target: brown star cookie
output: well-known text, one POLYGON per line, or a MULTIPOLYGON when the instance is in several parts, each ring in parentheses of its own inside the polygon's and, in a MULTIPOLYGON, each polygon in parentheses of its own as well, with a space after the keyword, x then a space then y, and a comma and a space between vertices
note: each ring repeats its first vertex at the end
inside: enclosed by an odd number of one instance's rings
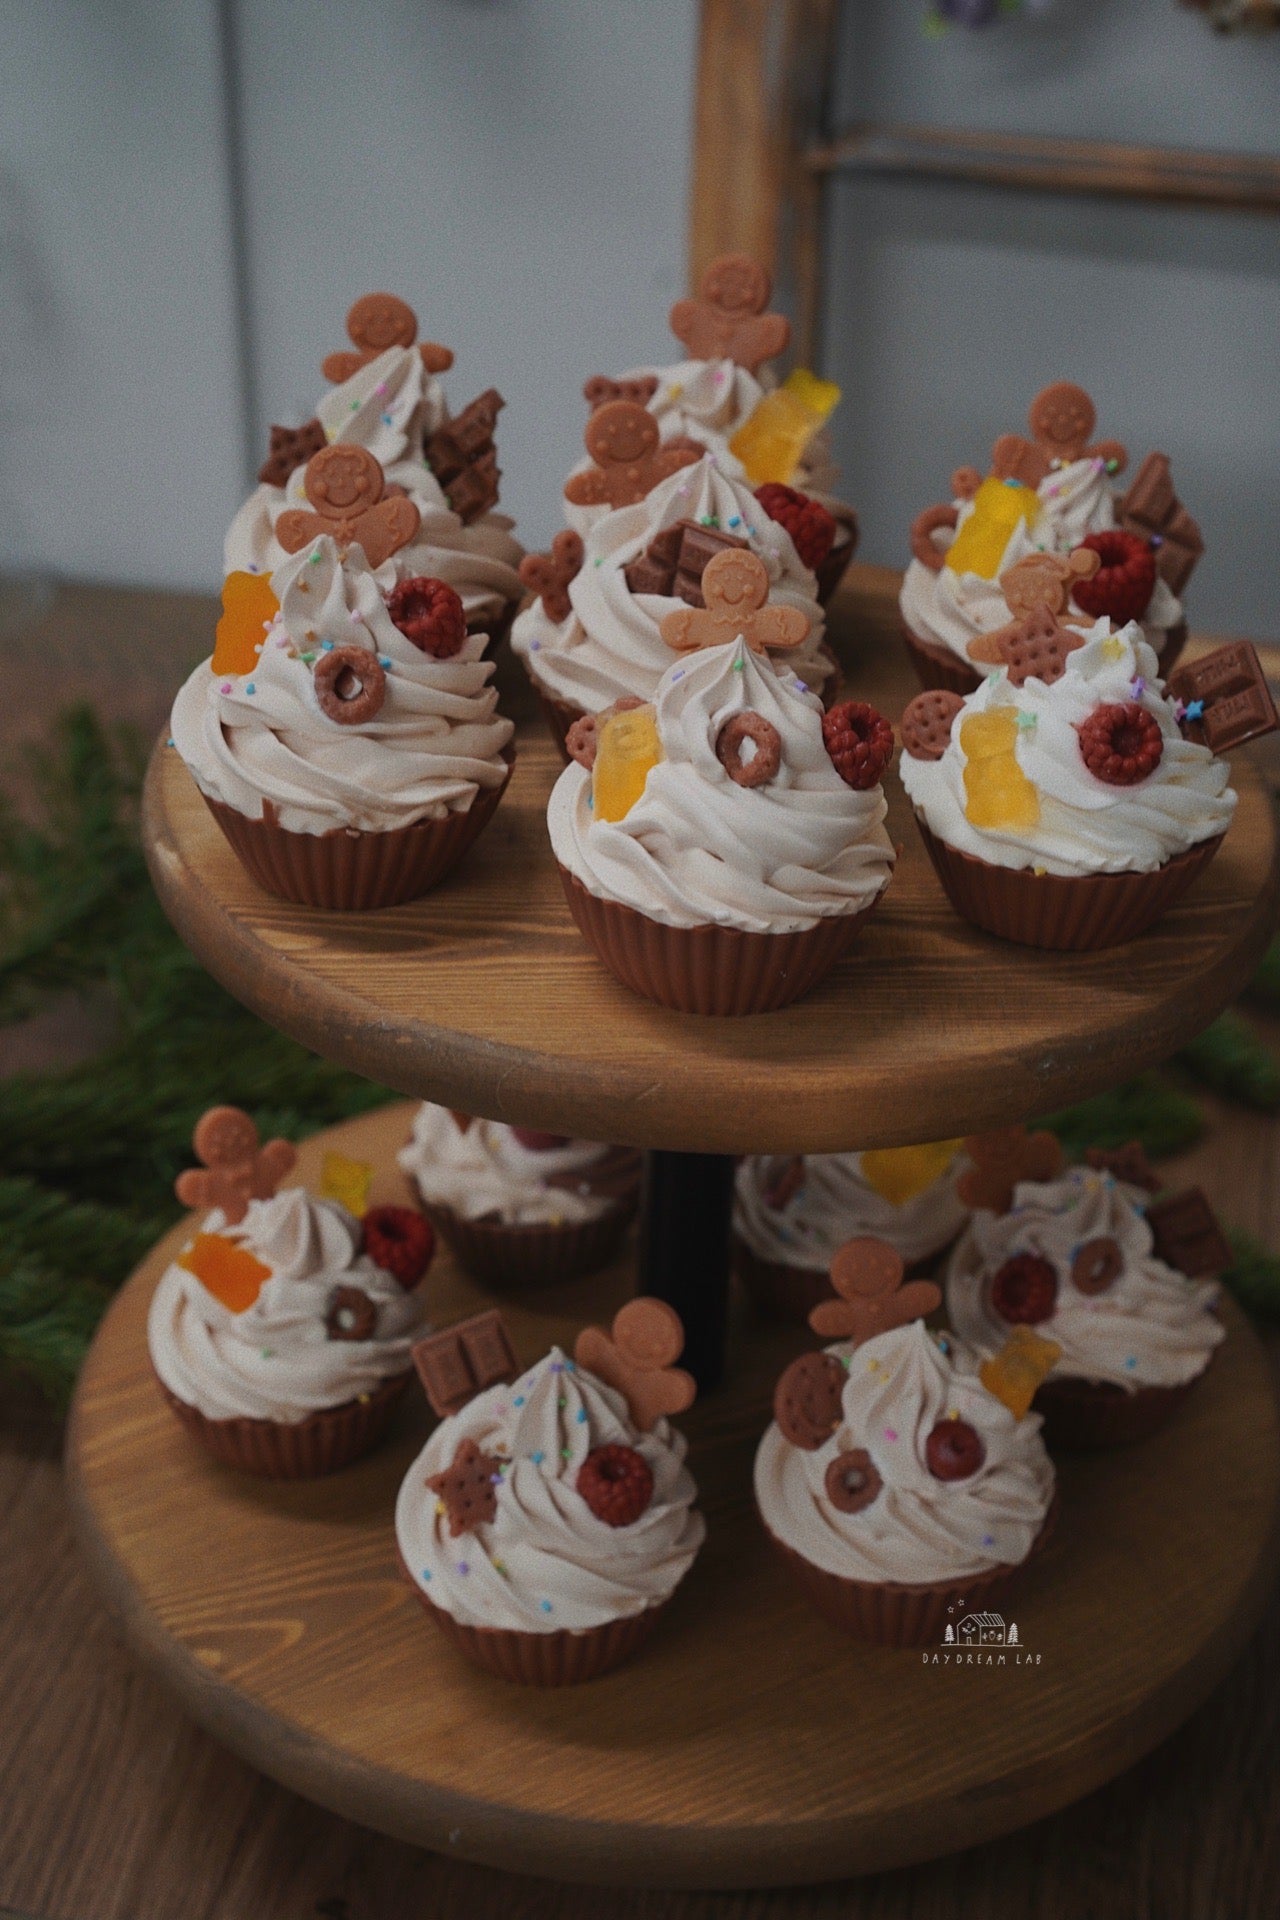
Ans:
POLYGON ((809 1325, 822 1339, 849 1340, 859 1344, 883 1332, 929 1314, 941 1303, 941 1292, 932 1282, 914 1281, 903 1284, 904 1263, 900 1254, 886 1243, 871 1237, 853 1237, 838 1249, 832 1261, 829 1278, 838 1298, 820 1302, 810 1312, 809 1325))
POLYGON ((785 352, 790 340, 790 323, 783 314, 766 312, 773 286, 766 268, 745 254, 727 254, 715 259, 702 275, 697 298, 680 300, 671 307, 669 324, 673 333, 694 360, 730 359, 754 373, 764 361, 785 352))
POLYGON ((986 638, 997 643, 989 651, 1006 667, 1009 683, 1020 688, 1029 678, 1038 678, 1047 685, 1055 683, 1065 673, 1067 656, 1085 644, 1082 630, 1062 624, 1047 606, 1040 605, 1028 615, 986 638))
POLYGON ((964 1149, 973 1164, 958 1180, 957 1193, 967 1207, 1005 1213, 1012 1206, 1015 1186, 1022 1181, 1045 1182, 1056 1178, 1063 1168, 1065 1157, 1057 1136, 1045 1130, 1029 1134, 1024 1127, 1015 1126, 965 1138, 964 1149))
POLYGON ((564 497, 573 504, 584 506, 603 505, 612 509, 639 502, 674 473, 695 463, 701 455, 688 445, 661 446, 658 423, 643 405, 622 400, 608 403, 592 414, 584 434, 584 444, 595 466, 570 476, 564 487, 564 497))
POLYGON ((749 549, 725 549, 708 560, 701 579, 705 608, 681 607, 664 616, 659 627, 664 642, 676 652, 685 652, 725 644, 741 637, 752 651, 796 648, 809 634, 809 620, 800 608, 766 604, 771 583, 763 560, 749 549))
MULTIPOLYGON (((399 297, 388 293, 372 293, 359 298, 348 311, 345 327, 356 351, 344 350, 328 355, 322 364, 323 376, 336 385, 344 382, 391 347, 410 348, 417 339, 418 321, 413 309, 399 297)), ((427 371, 432 374, 445 371, 453 365, 454 355, 449 348, 431 342, 422 342, 418 348, 427 371)))
POLYGON ((650 1431, 659 1417, 681 1413, 692 1404, 697 1390, 692 1376, 674 1365, 684 1347, 684 1330, 678 1314, 667 1303, 642 1295, 625 1304, 614 1317, 610 1333, 599 1327, 586 1327, 579 1335, 574 1348, 576 1363, 617 1389, 625 1398, 636 1426, 642 1431, 650 1431))
POLYGON ((250 1199, 271 1199, 279 1184, 296 1163, 296 1150, 290 1142, 278 1137, 260 1146, 258 1129, 249 1115, 236 1107, 224 1106, 208 1110, 197 1123, 193 1136, 193 1149, 203 1168, 184 1171, 175 1181, 175 1192, 183 1205, 196 1209, 222 1208, 227 1224, 236 1225, 244 1219, 250 1199))
POLYGON ((450 1466, 440 1473, 426 1477, 425 1486, 439 1497, 446 1510, 450 1536, 454 1537, 494 1520, 497 1509, 496 1487, 500 1477, 501 1460, 484 1453, 473 1438, 464 1437, 459 1442, 450 1466))
POLYGON ((296 429, 272 424, 270 428, 269 455, 259 470, 258 478, 261 483, 283 488, 297 468, 306 464, 313 455, 323 449, 326 444, 325 430, 318 419, 311 419, 296 429))
POLYGON ((1049 553, 1028 555, 1001 574, 998 583, 1014 618, 1004 626, 973 638, 967 645, 968 656, 977 663, 992 665, 1006 664, 1006 649, 1019 647, 1023 623, 1046 612, 1055 623, 1063 623, 1076 582, 1094 577, 1101 562, 1096 550, 1081 546, 1064 556, 1049 553))
POLYGON ((555 534, 548 554, 527 553, 521 560, 518 571, 523 584, 540 599, 546 616, 558 624, 567 619, 572 609, 568 588, 582 567, 585 550, 581 536, 569 528, 555 534))
POLYGON ((286 552, 296 553, 318 536, 331 535, 342 554, 358 542, 372 570, 414 539, 420 524, 419 509, 400 492, 384 497, 384 476, 380 463, 366 448, 337 442, 314 455, 307 465, 304 488, 313 511, 289 508, 276 520, 275 535, 286 552))

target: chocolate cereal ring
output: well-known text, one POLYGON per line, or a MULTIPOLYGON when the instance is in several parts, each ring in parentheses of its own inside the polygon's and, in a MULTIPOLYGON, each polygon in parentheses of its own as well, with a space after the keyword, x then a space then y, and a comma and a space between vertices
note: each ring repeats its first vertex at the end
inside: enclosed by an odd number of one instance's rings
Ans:
POLYGON ((589 772, 594 768, 598 741, 597 718, 594 714, 584 714, 571 724, 566 736, 565 745, 570 758, 589 772))
POLYGON ((368 649, 344 644, 322 652, 315 662, 313 679, 318 703, 327 717, 344 726, 360 725, 374 718, 383 706, 386 692, 386 675, 375 654, 368 649))
POLYGON ((1098 1295, 1108 1290, 1122 1274, 1124 1263, 1122 1251, 1116 1240, 1108 1236, 1093 1238, 1082 1244, 1074 1255, 1071 1272, 1072 1281, 1077 1290, 1088 1296, 1098 1295))
POLYGON ((934 689, 916 695, 904 711, 900 725, 900 732, 904 748, 912 758, 928 761, 940 761, 949 743, 954 719, 964 704, 962 696, 953 691, 934 689))
POLYGON ((338 1286, 332 1294, 325 1322, 330 1340, 353 1342, 366 1341, 373 1337, 377 1323, 377 1309, 375 1304, 363 1290, 350 1286, 338 1286))
POLYGON ((732 781, 744 788, 754 788, 766 784, 776 776, 781 763, 781 739, 777 728, 758 712, 747 710, 730 717, 722 726, 717 736, 715 750, 718 759, 732 781), (756 751, 749 761, 743 758, 743 746, 748 741, 754 742, 756 751))
POLYGON ((854 1515, 874 1502, 882 1488, 882 1479, 866 1449, 852 1449, 837 1455, 829 1464, 824 1479, 824 1490, 833 1507, 840 1512, 854 1515))

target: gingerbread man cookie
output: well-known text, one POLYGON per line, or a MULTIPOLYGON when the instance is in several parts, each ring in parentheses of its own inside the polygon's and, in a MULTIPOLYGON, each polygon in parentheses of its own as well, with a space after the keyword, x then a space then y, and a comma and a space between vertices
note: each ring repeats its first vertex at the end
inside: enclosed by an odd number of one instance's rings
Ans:
POLYGON ((666 478, 697 461, 701 453, 688 445, 661 446, 658 422, 642 404, 621 400, 607 403, 592 414, 584 434, 584 445, 596 466, 571 476, 564 486, 564 497, 574 505, 615 508, 640 502, 666 478))
MULTIPOLYGON (((416 313, 401 299, 389 293, 371 293, 357 300, 349 310, 346 320, 346 329, 356 351, 344 350, 328 355, 321 365, 324 377, 336 385, 344 382, 391 347, 410 348, 417 340, 418 324, 416 313)), ((431 342, 421 342, 418 348, 429 375, 445 371, 453 365, 454 355, 447 347, 431 342)))
POLYGON ((1055 1179, 1062 1170, 1065 1157, 1057 1136, 1045 1129, 1029 1134, 1024 1127, 1015 1126, 965 1138, 964 1149, 973 1164, 957 1182, 957 1194, 967 1207, 1005 1213, 1012 1204, 1016 1185, 1022 1181, 1045 1182, 1055 1179))
POLYGON ((677 1414, 687 1409, 695 1398, 696 1386, 692 1376, 674 1365, 684 1347, 684 1328, 674 1308, 654 1298, 641 1295, 624 1305, 614 1317, 610 1334, 600 1327, 587 1327, 579 1334, 574 1350, 576 1363, 617 1389, 627 1401, 634 1422, 641 1431, 651 1431, 659 1417, 677 1414))
POLYGON ((677 301, 670 310, 670 329, 694 360, 728 359, 754 373, 764 361, 784 353, 790 341, 790 323, 783 314, 766 312, 772 289, 771 277, 762 265, 745 254, 728 254, 715 259, 703 273, 697 298, 677 301))
POLYGON ((1127 449, 1116 440, 1087 445, 1096 425, 1096 408, 1085 390, 1072 382, 1057 382, 1042 390, 1030 406, 1028 418, 1032 441, 1012 434, 999 437, 992 450, 992 469, 1000 479, 1014 479, 1035 490, 1054 468, 1087 457, 1101 459, 1112 472, 1121 472, 1127 463, 1127 449))
POLYGON ((818 1303, 809 1314, 809 1326, 823 1339, 852 1341, 858 1345, 881 1333, 926 1315, 941 1305, 941 1290, 928 1280, 903 1283, 905 1267, 901 1255, 888 1244, 872 1237, 855 1237, 836 1250, 829 1276, 838 1298, 818 1303))
POLYGON ((1017 641, 1020 624, 1044 608, 1056 622, 1067 614, 1073 589, 1078 582, 1094 577, 1100 565, 1100 555, 1091 548, 1080 546, 1067 555, 1036 553, 1024 557, 999 576, 999 585, 1014 618, 1003 627, 975 637, 968 644, 969 657, 976 662, 995 665, 1006 664, 1005 644, 1017 641))
POLYGON ((766 604, 770 583, 764 561, 749 549, 726 548, 708 560, 701 579, 705 608, 681 607, 662 617, 659 630, 665 643, 675 652, 687 652, 729 643, 741 636, 754 653, 771 649, 790 650, 802 644, 809 634, 809 619, 800 608, 766 604))
POLYGON ((566 529, 554 536, 549 554, 528 553, 522 558, 518 570, 522 583, 540 599, 547 618, 559 624, 567 619, 572 609, 568 588, 582 567, 585 550, 581 536, 572 530, 566 529))
POLYGON ((358 542, 371 569, 377 569, 394 553, 410 543, 419 531, 420 515, 417 506, 402 492, 384 496, 384 476, 380 462, 367 450, 355 445, 336 443, 315 454, 307 464, 304 489, 313 511, 293 507, 278 516, 275 535, 286 552, 296 553, 318 536, 331 535, 342 553, 358 542))
POLYGON ((267 1200, 273 1197, 279 1184, 296 1163, 296 1149, 291 1142, 278 1137, 260 1146, 258 1129, 249 1115, 236 1107, 224 1106, 208 1110, 197 1123, 193 1135, 193 1148, 203 1167, 182 1172, 175 1182, 175 1193, 183 1205, 195 1209, 221 1209, 228 1225, 237 1225, 244 1219, 251 1199, 267 1200))

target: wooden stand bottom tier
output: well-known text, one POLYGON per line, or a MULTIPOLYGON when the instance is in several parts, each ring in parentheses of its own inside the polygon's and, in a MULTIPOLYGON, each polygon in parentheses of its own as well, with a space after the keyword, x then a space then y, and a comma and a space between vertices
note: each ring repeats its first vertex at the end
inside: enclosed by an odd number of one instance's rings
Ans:
MULTIPOLYGON (((426 1619, 398 1571, 392 1520, 395 1493, 429 1426, 415 1389, 389 1441, 369 1459, 324 1482, 285 1485, 249 1481, 209 1460, 174 1422, 148 1371, 144 1315, 153 1286, 187 1230, 159 1244, 108 1313, 80 1381, 66 1461, 78 1532, 98 1584, 139 1656, 168 1682, 199 1721, 255 1766, 313 1800, 389 1834, 494 1866, 601 1884, 751 1887, 819 1880, 903 1865, 998 1836, 1083 1795, 1134 1762, 1188 1716, 1226 1671, 1255 1625, 1276 1569, 1280 1438, 1267 1360, 1243 1316, 1227 1302, 1228 1340, 1168 1430, 1125 1452, 1060 1460, 1061 1515, 1052 1544, 1004 1608, 1019 1646, 883 1651, 844 1641, 812 1612, 765 1545, 750 1502, 750 1466, 777 1372, 805 1338, 734 1313, 729 1380, 686 1420, 709 1529, 707 1545, 654 1638, 632 1664, 584 1688, 548 1693, 510 1686, 470 1668, 426 1619)), ((629 1261, 600 1276, 502 1302, 522 1359, 531 1360, 587 1320, 604 1318, 632 1285, 629 1261)), ((405 1197, 393 1163, 412 1110, 403 1106, 323 1135, 303 1150, 299 1175, 314 1186, 326 1147, 375 1163, 374 1200, 405 1197)), ((439 1323, 471 1310, 485 1298, 441 1254, 427 1282, 439 1323)))

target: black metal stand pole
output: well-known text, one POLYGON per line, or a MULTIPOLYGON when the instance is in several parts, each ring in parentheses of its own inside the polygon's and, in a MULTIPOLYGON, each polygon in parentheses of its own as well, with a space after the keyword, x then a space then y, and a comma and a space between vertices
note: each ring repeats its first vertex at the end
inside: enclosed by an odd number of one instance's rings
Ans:
POLYGON ((639 1252, 639 1291, 666 1300, 679 1312, 687 1335, 682 1363, 693 1375, 703 1393, 718 1384, 723 1376, 727 1324, 730 1230, 735 1161, 732 1156, 650 1150, 646 1156, 639 1252))

